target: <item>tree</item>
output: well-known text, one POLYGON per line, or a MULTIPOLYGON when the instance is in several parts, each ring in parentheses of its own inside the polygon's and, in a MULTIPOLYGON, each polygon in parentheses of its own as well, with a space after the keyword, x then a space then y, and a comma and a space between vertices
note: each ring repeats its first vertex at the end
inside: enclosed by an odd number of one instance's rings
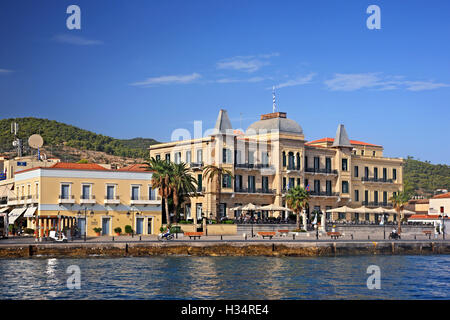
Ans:
POLYGON ((193 193, 194 196, 196 196, 196 185, 197 183, 194 177, 190 174, 190 170, 185 163, 175 164, 177 163, 171 163, 171 167, 172 173, 170 181, 170 185, 173 202, 175 213, 175 221, 177 221, 178 215, 179 206, 184 200, 188 194, 193 193))
MULTIPOLYGON (((287 193, 286 196, 286 202, 288 207, 295 213, 297 218, 296 221, 297 225, 297 229, 300 229, 300 214, 306 207, 308 203, 309 198, 310 198, 309 194, 306 190, 306 189, 300 186, 295 186, 297 187, 290 188, 287 193)), ((302 222, 306 225, 306 221, 302 222)))
POLYGON ((153 171, 151 182, 152 184, 152 189, 158 189, 158 193, 160 197, 164 200, 165 204, 165 209, 167 224, 170 225, 170 218, 168 201, 170 196, 172 195, 171 181, 173 176, 173 169, 172 165, 168 162, 159 159, 151 158, 149 162, 145 163, 147 166, 146 170, 153 171))
POLYGON ((216 192, 217 196, 216 201, 216 221, 219 222, 220 218, 220 202, 221 194, 222 180, 224 176, 224 175, 228 175, 232 180, 233 176, 230 170, 212 165, 207 165, 203 170, 203 176, 208 179, 209 182, 215 181, 216 185, 216 192))
POLYGON ((394 208, 397 213, 399 218, 398 221, 398 232, 400 235, 401 231, 401 222, 403 218, 402 213, 404 209, 405 204, 407 204, 409 199, 408 193, 403 191, 402 191, 393 195, 390 199, 390 201, 392 201, 394 208))

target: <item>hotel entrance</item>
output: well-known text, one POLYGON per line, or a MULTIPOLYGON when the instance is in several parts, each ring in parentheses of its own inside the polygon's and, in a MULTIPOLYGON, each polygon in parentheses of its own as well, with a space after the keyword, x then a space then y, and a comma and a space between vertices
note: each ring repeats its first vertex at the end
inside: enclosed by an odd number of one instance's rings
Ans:
POLYGON ((136 234, 143 234, 144 218, 136 218, 136 234))
POLYGON ((147 234, 150 234, 148 235, 152 234, 153 230, 153 219, 152 217, 148 217, 147 220, 147 234))
POLYGON ((103 217, 102 220, 102 235, 109 235, 110 233, 110 228, 111 224, 110 222, 111 218, 109 217, 103 217))

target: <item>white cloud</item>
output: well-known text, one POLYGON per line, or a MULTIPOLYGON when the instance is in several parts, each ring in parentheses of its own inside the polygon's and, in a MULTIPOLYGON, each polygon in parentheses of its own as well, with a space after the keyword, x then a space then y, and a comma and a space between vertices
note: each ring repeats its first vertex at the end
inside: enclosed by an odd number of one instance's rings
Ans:
POLYGON ((136 82, 131 84, 131 85, 136 86, 150 86, 154 85, 173 84, 186 84, 194 81, 202 77, 201 76, 201 75, 197 73, 193 73, 189 75, 172 75, 156 77, 148 78, 145 80, 141 82, 136 82))
POLYGON ((272 53, 268 54, 263 54, 247 56, 237 56, 219 61, 216 65, 217 69, 227 69, 234 70, 243 71, 251 73, 256 71, 265 66, 271 64, 267 60, 272 57, 279 56, 279 53, 272 53))
POLYGON ((415 91, 430 90, 450 86, 450 84, 440 83, 436 83, 433 81, 405 81, 403 76, 394 76, 384 75, 381 73, 360 73, 358 74, 335 74, 334 77, 328 80, 324 81, 325 85, 332 91, 353 91, 365 88, 372 88, 378 90, 390 90, 401 89, 403 88, 410 91, 415 91))
POLYGON ((254 83, 263 81, 268 80, 268 78, 262 77, 254 77, 246 79, 241 79, 225 78, 217 80, 214 82, 221 83, 232 83, 245 82, 254 83))
POLYGON ((57 35, 53 37, 53 40, 57 41, 57 42, 70 44, 75 45, 87 46, 88 45, 99 45, 103 44, 103 42, 99 40, 95 40, 87 39, 83 37, 74 35, 62 34, 61 35, 57 35))
POLYGON ((6 74, 11 73, 14 71, 12 70, 4 69, 0 69, 0 74, 6 74))
POLYGON ((288 87, 302 85, 309 83, 310 83, 316 74, 317 73, 311 73, 303 77, 299 77, 295 79, 289 80, 285 82, 275 85, 276 90, 277 89, 285 87, 288 87))

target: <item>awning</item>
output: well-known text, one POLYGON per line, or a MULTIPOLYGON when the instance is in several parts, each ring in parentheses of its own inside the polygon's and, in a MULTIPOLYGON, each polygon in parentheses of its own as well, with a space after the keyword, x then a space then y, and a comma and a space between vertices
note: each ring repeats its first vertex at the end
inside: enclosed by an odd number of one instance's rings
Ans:
POLYGON ((36 212, 37 208, 38 207, 31 207, 27 208, 25 213, 24 216, 24 217, 29 218, 29 217, 33 217, 35 212, 36 212))
POLYGON ((6 212, 9 208, 10 207, 3 207, 5 208, 0 208, 0 213, 6 212))
POLYGON ((8 185, 4 185, 0 186, 0 198, 9 197, 12 192, 11 190, 13 186, 13 184, 6 184, 8 185))
POLYGON ((18 218, 25 212, 26 208, 15 208, 9 213, 8 218, 8 223, 10 224, 14 224, 15 220, 18 218))

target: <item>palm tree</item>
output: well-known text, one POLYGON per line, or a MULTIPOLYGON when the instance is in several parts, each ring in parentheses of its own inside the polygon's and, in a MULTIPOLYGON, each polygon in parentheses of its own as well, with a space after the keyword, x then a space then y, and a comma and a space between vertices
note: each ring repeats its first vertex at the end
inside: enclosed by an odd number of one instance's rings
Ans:
POLYGON ((216 183, 216 192, 217 196, 216 203, 216 221, 219 222, 220 218, 220 204, 222 180, 224 175, 229 175, 231 180, 233 177, 232 173, 230 170, 212 165, 207 165, 203 170, 203 176, 209 180, 210 182, 214 180, 216 183))
POLYGON ((175 210, 175 216, 176 222, 178 217, 178 212, 179 206, 184 200, 188 194, 193 194, 193 196, 197 196, 196 189, 196 185, 197 183, 194 177, 190 174, 190 170, 185 163, 175 164, 177 163, 171 163, 173 176, 170 182, 170 187, 172 190, 172 194, 173 202, 175 210))
MULTIPOLYGON (((290 188, 287 193, 286 196, 286 202, 288 207, 293 210, 294 213, 296 214, 297 220, 296 219, 297 225, 297 229, 300 229, 300 214, 306 207, 308 203, 309 198, 310 198, 309 194, 306 190, 306 189, 300 186, 295 186, 297 187, 290 188)), ((306 225, 306 221, 302 222, 306 225)))
POLYGON ((160 197, 164 200, 165 204, 165 210, 167 223, 169 226, 170 222, 169 206, 168 202, 169 198, 172 194, 172 189, 170 185, 173 175, 173 169, 172 165, 168 162, 160 159, 151 158, 149 162, 144 164, 148 165, 146 170, 153 171, 151 182, 152 184, 152 189, 158 188, 158 193, 160 197))
POLYGON ((407 204, 409 199, 409 194, 406 192, 402 191, 393 195, 390 199, 390 201, 392 201, 394 208, 397 213, 399 217, 398 222, 398 232, 400 235, 401 231, 401 222, 403 217, 402 216, 402 212, 404 209, 405 204, 407 204))

